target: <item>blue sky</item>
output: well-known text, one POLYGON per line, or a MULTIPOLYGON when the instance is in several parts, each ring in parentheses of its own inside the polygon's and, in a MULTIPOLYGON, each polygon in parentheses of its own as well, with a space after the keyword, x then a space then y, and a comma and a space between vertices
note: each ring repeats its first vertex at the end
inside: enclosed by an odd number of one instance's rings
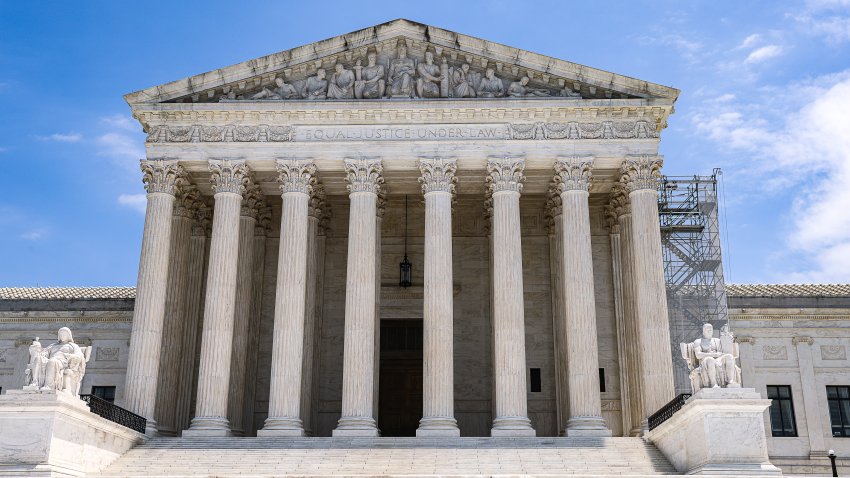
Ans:
POLYGON ((402 17, 683 90, 662 140, 666 174, 709 174, 714 166, 724 168, 728 282, 850 282, 850 0, 815 0, 798 2, 682 1, 576 2, 558 1, 445 1, 199 2, 50 1, 37 3, 0 1, 0 286, 99 285, 131 285, 135 283, 143 220, 138 159, 144 155, 143 135, 122 97, 126 93, 402 17))

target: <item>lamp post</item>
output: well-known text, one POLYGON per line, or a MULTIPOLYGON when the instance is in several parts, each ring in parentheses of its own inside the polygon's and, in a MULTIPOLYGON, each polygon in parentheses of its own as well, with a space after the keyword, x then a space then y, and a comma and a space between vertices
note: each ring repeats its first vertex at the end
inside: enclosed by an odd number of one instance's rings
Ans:
POLYGON ((834 451, 835 450, 830 449, 828 453, 829 458, 831 463, 832 472, 832 476, 834 477, 838 477, 837 469, 836 464, 836 455, 834 451))
POLYGON ((412 283, 412 265, 409 261, 407 255, 407 232, 408 212, 407 195, 405 195, 405 220, 404 243, 404 260, 399 264, 400 268, 400 277, 399 286, 403 288, 411 287, 412 283))

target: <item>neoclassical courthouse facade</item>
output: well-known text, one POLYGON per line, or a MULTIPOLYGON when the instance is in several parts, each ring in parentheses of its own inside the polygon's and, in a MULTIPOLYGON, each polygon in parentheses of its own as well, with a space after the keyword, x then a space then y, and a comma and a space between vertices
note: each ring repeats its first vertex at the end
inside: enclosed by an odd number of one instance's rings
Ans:
MULTIPOLYGON (((664 161, 657 149, 679 90, 403 20, 398 20, 130 94, 125 96, 147 137, 141 177, 148 195, 137 287, 69 290, 6 289, 0 303, 0 386, 19 388, 31 334, 52 335, 61 323, 95 350, 82 386, 85 394, 109 387, 116 403, 147 419, 149 435, 196 437, 254 436, 317 437, 596 437, 640 435, 651 415, 675 396, 656 190, 664 161), (400 285, 400 263, 410 264, 409 284, 400 285)), ((769 386, 788 385, 794 400, 794 437, 774 438, 767 413, 765 421, 773 463, 801 473, 823 465, 828 448, 850 455, 850 446, 833 434, 826 386, 850 385, 847 355, 850 287, 738 286, 730 289, 730 320, 740 346, 744 385, 766 394, 769 386)))

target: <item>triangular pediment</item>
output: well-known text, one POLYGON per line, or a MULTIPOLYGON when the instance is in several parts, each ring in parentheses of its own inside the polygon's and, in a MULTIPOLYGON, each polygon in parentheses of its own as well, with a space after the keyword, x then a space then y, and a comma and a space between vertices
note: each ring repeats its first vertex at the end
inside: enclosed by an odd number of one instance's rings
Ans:
POLYGON ((287 101, 311 99, 375 101, 379 98, 539 98, 552 97, 568 99, 661 99, 675 101, 679 90, 468 36, 403 19, 379 25, 129 94, 125 98, 132 105, 158 103, 208 103, 254 101, 287 101), (406 61, 399 61, 401 47, 406 51, 406 61), (343 70, 335 75, 337 64, 343 70), (430 53, 431 62, 426 60, 426 53, 430 53), (324 70, 324 80, 318 70, 324 70))

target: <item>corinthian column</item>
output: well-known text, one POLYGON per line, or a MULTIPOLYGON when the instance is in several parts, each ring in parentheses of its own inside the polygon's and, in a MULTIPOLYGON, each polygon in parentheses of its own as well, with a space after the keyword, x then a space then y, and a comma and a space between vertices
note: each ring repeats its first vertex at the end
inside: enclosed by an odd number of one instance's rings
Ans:
POLYGON ((193 220, 198 207, 203 204, 196 188, 188 185, 178 198, 172 219, 171 249, 169 260, 169 270, 159 376, 159 385, 157 389, 156 417, 160 435, 176 436, 178 430, 177 417, 177 399, 180 382, 184 378, 180 372, 180 363, 183 354, 194 355, 182 347, 182 338, 187 309, 187 286, 189 271, 189 253, 193 220))
POLYGON ((636 320, 638 331, 638 346, 642 353, 642 389, 644 401, 643 419, 653 414, 674 397, 674 386, 667 306, 657 202, 657 186, 663 159, 659 156, 628 156, 623 163, 621 181, 629 193, 632 215, 632 259, 635 289, 634 294, 636 320))
POLYGON ((566 321, 562 338, 566 348, 569 366, 568 391, 570 411, 565 436, 611 436, 601 413, 601 404, 598 369, 598 354, 591 241, 588 200, 588 190, 592 177, 592 158, 572 157, 555 162, 555 179, 562 203, 563 245, 563 289, 566 321))
POLYGON ((227 406, 230 375, 237 281, 239 222, 242 199, 250 173, 243 161, 227 160, 210 160, 211 181, 215 200, 205 303, 195 416, 189 429, 184 431, 183 436, 230 436, 231 432, 227 415, 227 406))
POLYGON ((304 327, 300 414, 306 435, 313 436, 313 429, 312 416, 314 368, 316 354, 318 323, 317 319, 318 271, 319 260, 317 252, 319 221, 320 222, 325 203, 324 187, 313 178, 312 190, 309 199, 306 256, 306 289, 304 327))
POLYGON ((493 271, 494 293, 493 307, 494 363, 496 414, 490 436, 536 436, 527 416, 525 339, 521 239, 519 201, 523 178, 524 160, 512 158, 487 160, 487 183, 492 194, 493 206, 493 271))
POLYGON ((172 214, 176 190, 185 182, 184 173, 176 161, 164 160, 144 160, 141 164, 144 185, 147 192, 147 205, 138 276, 136 297, 127 370, 124 405, 127 409, 147 419, 146 434, 152 436, 158 432, 154 418, 162 334, 168 278, 168 262, 171 237, 172 214))
POLYGON ((550 275, 552 302, 552 316, 553 320, 556 390, 556 416, 558 433, 562 435, 566 427, 566 421, 569 416, 568 387, 568 368, 566 344, 564 342, 565 333, 564 329, 566 322, 565 314, 563 266, 564 254, 562 210, 560 193, 555 185, 551 185, 549 191, 550 196, 547 202, 547 209, 546 214, 550 220, 549 229, 550 255, 550 275))
POLYGON ((269 405, 269 414, 263 429, 258 431, 258 436, 290 436, 301 437, 305 435, 300 413, 304 338, 308 233, 309 195, 311 191, 311 180, 317 171, 311 160, 280 160, 276 161, 282 197, 282 213, 275 302, 275 312, 269 405))
POLYGON ((333 436, 377 436, 378 432, 373 414, 374 379, 375 293, 376 277, 375 263, 376 201, 383 179, 381 175, 383 169, 379 159, 345 159, 350 203, 346 291, 342 403, 342 413, 337 427, 333 432, 333 436))
POLYGON ((230 370, 230 385, 228 393, 228 416, 233 434, 237 436, 245 436, 244 414, 246 391, 246 365, 248 361, 251 314, 254 262, 254 235, 259 209, 264 207, 263 195, 258 185, 252 183, 244 193, 240 212, 237 275, 237 286, 235 304, 232 356, 230 370))
POLYGON ((451 159, 434 158, 419 160, 420 181, 425 199, 424 289, 423 334, 423 415, 416 433, 416 437, 443 436, 459 436, 460 432, 454 417, 453 386, 453 288, 452 253, 452 198, 455 188, 456 161, 451 159))

